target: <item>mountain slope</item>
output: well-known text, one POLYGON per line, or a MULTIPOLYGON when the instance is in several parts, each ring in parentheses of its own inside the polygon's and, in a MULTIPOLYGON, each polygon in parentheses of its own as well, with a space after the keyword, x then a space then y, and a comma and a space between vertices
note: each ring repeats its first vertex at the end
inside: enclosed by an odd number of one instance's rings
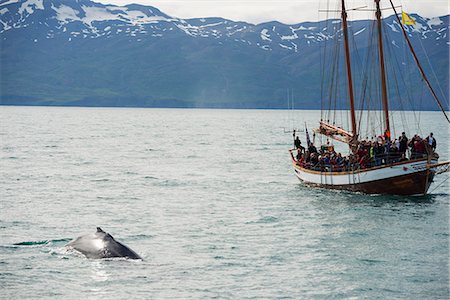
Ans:
MULTIPOLYGON (((0 3, 1 75, 0 104, 116 106, 278 108, 286 108, 286 88, 293 88, 297 93, 296 107, 320 108, 320 53, 326 42, 341 38, 330 26, 339 28, 339 21, 286 25, 275 21, 256 25, 217 18, 187 19, 172 18, 155 8, 138 5, 119 6, 99 4, 88 0, 11 0, 0 3)), ((421 49, 425 50, 448 100, 448 16, 431 19, 416 16, 417 26, 408 28, 422 60, 427 60, 421 49)), ((401 41, 401 34, 394 18, 389 17, 385 29, 393 50, 400 58, 406 54, 401 41)), ((370 21, 356 21, 349 25, 356 44, 361 45, 368 40, 369 32, 365 29, 370 21)), ((421 108, 428 109, 437 108, 427 95, 427 101, 422 101, 421 108)), ((370 50, 359 47, 361 57, 370 50)))

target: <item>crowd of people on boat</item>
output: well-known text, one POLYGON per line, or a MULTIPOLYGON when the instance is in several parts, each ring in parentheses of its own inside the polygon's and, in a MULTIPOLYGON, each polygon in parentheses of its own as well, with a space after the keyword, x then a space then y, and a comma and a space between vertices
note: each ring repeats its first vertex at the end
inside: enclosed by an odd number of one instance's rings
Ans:
MULTIPOLYGON (((427 155, 435 154, 436 142, 432 132, 427 138, 421 138, 417 133, 409 140, 404 131, 398 139, 392 141, 389 137, 388 131, 382 136, 378 137, 376 141, 363 140, 354 145, 352 153, 346 156, 336 152, 333 145, 323 145, 318 150, 308 138, 308 144, 306 148, 302 146, 300 139, 294 132, 294 145, 297 152, 295 158, 296 164, 304 168, 325 172, 332 172, 351 171, 359 169, 364 169, 427 157, 427 155)), ((294 154, 291 153, 294 159, 294 154)))

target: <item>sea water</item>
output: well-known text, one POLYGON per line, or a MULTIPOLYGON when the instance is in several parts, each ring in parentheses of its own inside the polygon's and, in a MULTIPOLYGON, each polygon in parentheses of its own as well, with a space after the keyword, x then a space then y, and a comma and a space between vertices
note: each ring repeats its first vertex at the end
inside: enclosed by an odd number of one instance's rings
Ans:
MULTIPOLYGON (((235 299, 289 298, 296 299, 449 299, 449 192, 448 173, 437 176, 427 197, 372 196, 310 188, 303 185, 294 176, 287 150, 292 146, 292 126, 303 128, 303 124, 316 125, 321 113, 315 111, 225 110, 192 109, 64 108, 52 107, 0 107, 1 137, 0 169, 0 286, 2 299, 150 299, 199 299, 212 298, 235 299), (142 256, 143 260, 134 261, 123 259, 91 260, 63 246, 74 237, 95 231, 98 225, 142 256)), ((449 160, 448 126, 439 112, 422 112, 420 122, 421 136, 434 132, 442 160, 449 160)), ((407 129, 409 137, 415 132, 407 129)))

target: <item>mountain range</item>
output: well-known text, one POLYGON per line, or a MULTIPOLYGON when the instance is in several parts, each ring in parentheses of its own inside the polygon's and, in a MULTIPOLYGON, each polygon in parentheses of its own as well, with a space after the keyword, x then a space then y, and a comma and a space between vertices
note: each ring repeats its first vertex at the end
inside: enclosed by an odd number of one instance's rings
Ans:
MULTIPOLYGON (((287 89, 294 90, 295 106, 299 108, 320 108, 321 88, 321 52, 332 39, 341 39, 339 20, 285 24, 276 21, 257 24, 233 21, 221 18, 205 18, 183 19, 170 16, 153 7, 133 4, 125 6, 106 5, 86 0, 3 0, 0 4, 0 29, 1 53, 0 104, 25 105, 68 105, 91 106, 260 108, 287 108, 287 89)), ((425 63, 425 68, 439 84, 448 109, 449 83, 449 16, 426 18, 413 14, 417 24, 406 28, 422 62, 432 62, 432 69, 425 63)), ((392 50, 401 60, 408 55, 399 26, 394 16, 386 18, 384 30, 392 50)), ((369 40, 369 19, 350 22, 350 33, 358 45, 369 40)), ((438 109, 430 95, 424 93, 423 99, 418 103, 419 109, 438 109)), ((355 79, 360 84, 363 79, 355 79)))

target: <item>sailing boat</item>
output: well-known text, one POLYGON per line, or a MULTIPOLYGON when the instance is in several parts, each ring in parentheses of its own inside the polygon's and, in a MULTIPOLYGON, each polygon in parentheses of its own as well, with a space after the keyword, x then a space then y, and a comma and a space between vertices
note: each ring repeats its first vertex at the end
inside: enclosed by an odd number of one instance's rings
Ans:
MULTIPOLYGON (((416 195, 426 195, 435 175, 449 170, 449 161, 438 163, 439 156, 432 145, 422 139, 417 139, 417 145, 423 147, 422 153, 410 155, 409 159, 405 156, 406 152, 400 157, 398 151, 395 156, 391 155, 389 150, 392 145, 390 117, 388 95, 388 89, 385 60, 385 49, 383 43, 382 19, 381 15, 380 0, 374 0, 375 4, 374 39, 377 44, 375 48, 377 53, 372 55, 377 57, 378 71, 376 82, 378 92, 374 98, 381 98, 382 108, 379 118, 381 123, 372 130, 382 134, 371 141, 363 140, 360 133, 363 108, 360 109, 361 117, 357 119, 357 111, 355 107, 355 95, 353 84, 352 66, 345 1, 341 0, 340 7, 344 56, 345 56, 346 90, 349 101, 351 129, 347 130, 333 122, 322 118, 315 132, 324 137, 346 143, 349 147, 349 156, 345 158, 337 157, 333 146, 328 142, 317 154, 307 133, 308 149, 303 153, 298 149, 290 150, 295 173, 299 180, 309 185, 332 189, 338 189, 371 194, 416 195), (381 155, 373 155, 374 149, 389 149, 381 155), (335 159, 334 164, 330 162, 330 155, 335 159)), ((394 5, 391 0, 390 3, 403 36, 423 79, 449 122, 450 121, 423 70, 394 5)), ((367 85, 367 79, 362 81, 367 85)), ((331 88, 321 94, 326 94, 331 88)), ((360 95, 365 95, 366 89, 360 95)), ((332 81, 336 84, 334 77, 332 81)))

